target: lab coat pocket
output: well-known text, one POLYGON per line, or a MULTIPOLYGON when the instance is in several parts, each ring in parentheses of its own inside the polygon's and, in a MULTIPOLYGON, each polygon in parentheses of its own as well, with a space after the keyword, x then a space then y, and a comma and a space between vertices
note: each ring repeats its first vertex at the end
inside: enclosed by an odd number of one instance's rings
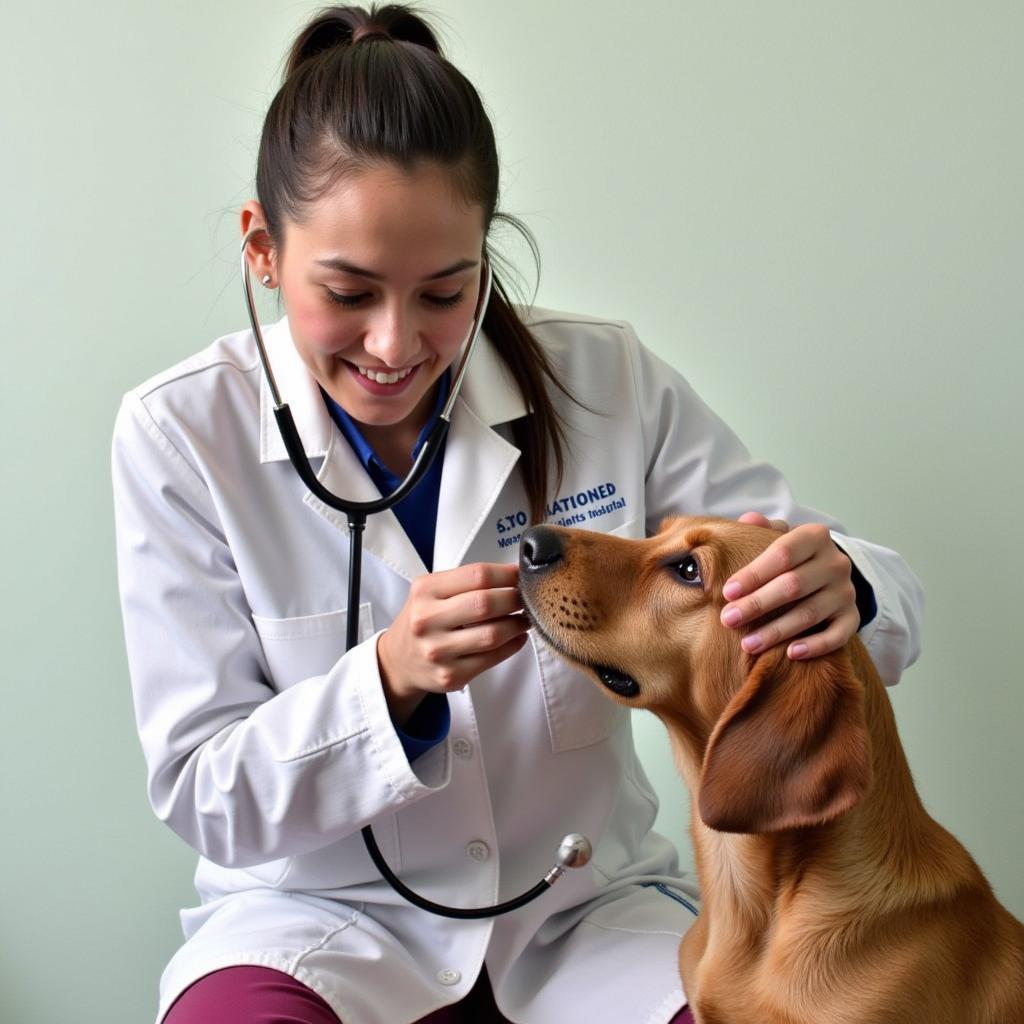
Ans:
MULTIPOLYGON (((341 609, 318 614, 286 618, 271 618, 253 615, 253 621, 261 642, 273 685, 279 692, 305 679, 328 673, 345 652, 348 610, 341 609)), ((371 604, 367 602, 360 605, 359 614, 358 641, 362 642, 375 634, 371 604)))

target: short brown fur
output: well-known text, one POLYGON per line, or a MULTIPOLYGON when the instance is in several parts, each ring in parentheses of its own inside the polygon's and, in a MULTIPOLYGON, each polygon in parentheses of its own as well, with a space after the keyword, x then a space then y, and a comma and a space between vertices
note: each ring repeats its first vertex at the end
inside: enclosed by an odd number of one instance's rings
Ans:
POLYGON ((752 657, 740 648, 741 633, 721 626, 722 584, 779 536, 767 528, 703 517, 667 519, 656 536, 642 542, 554 527, 564 555, 544 571, 520 573, 527 613, 566 660, 586 669, 611 700, 657 713, 668 729, 678 767, 691 792, 691 831, 703 899, 702 913, 681 944, 679 971, 698 1024, 861 1024, 874 1020, 912 1024, 1024 1024, 1024 927, 998 903, 977 865, 958 841, 927 814, 913 785, 886 690, 858 636, 835 653, 803 662, 789 660, 783 646, 752 657), (601 683, 594 665, 609 666, 637 680, 639 695, 618 697, 601 683), (698 562, 703 585, 682 582, 671 566, 685 554, 698 562), (568 593, 587 608, 586 618, 568 619, 560 603, 568 593))

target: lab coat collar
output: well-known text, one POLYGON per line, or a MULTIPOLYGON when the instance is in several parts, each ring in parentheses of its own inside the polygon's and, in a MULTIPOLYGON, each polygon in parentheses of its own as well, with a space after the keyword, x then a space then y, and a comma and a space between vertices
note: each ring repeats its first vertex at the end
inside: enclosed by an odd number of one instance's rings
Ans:
MULTIPOLYGON (((432 570, 439 571, 458 566, 500 494, 521 452, 492 427, 527 414, 527 405, 493 345, 482 332, 461 391, 455 403, 445 445, 432 570)), ((360 502, 378 499, 381 495, 356 454, 332 421, 317 384, 294 347, 285 318, 264 330, 265 342, 282 400, 289 405, 308 458, 323 458, 315 475, 329 490, 360 502)), ((364 533, 364 548, 408 581, 428 570, 391 509, 368 517, 364 533)), ((277 427, 270 388, 261 373, 260 398, 260 457, 262 464, 288 459, 277 427)), ((347 518, 306 491, 304 502, 339 528, 347 532, 347 518)))
MULTIPOLYGON (((308 458, 325 457, 336 429, 320 394, 318 385, 298 354, 291 337, 287 317, 262 329, 268 354, 282 401, 288 404, 308 458)), ((490 427, 522 417, 529 411, 520 391, 493 344, 482 331, 455 408, 464 403, 481 424, 490 427)), ((275 419, 273 399, 265 375, 261 370, 260 397, 260 462, 264 463, 285 460, 288 456, 275 419)), ((457 366, 461 353, 452 366, 457 366)))

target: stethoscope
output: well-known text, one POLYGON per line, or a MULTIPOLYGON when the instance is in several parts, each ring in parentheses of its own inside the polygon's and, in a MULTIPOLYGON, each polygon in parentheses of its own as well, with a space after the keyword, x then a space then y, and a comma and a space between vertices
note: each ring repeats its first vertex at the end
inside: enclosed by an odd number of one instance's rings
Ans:
MULTIPOLYGON (((321 502, 346 514, 350 539, 349 556, 348 608, 358 609, 360 601, 362 535, 368 515, 390 509, 413 490, 427 471, 446 437, 454 404, 463 383, 470 358, 476 346, 490 297, 493 279, 490 262, 484 259, 482 281, 471 329, 447 401, 429 432, 407 476, 393 492, 374 501, 358 502, 344 499, 327 490, 317 478, 307 458, 289 408, 282 400, 270 365, 255 308, 246 253, 250 238, 266 229, 254 228, 244 236, 241 246, 241 268, 247 308, 261 363, 274 403, 274 415, 291 464, 303 482, 321 502)), ((437 915, 459 919, 482 919, 502 915, 520 908, 546 891, 571 867, 583 867, 590 861, 592 850, 587 838, 578 834, 567 835, 559 846, 556 863, 536 885, 516 898, 486 908, 464 908, 450 907, 430 901, 409 888, 393 873, 381 854, 369 824, 360 830, 370 858, 391 887, 413 905, 437 915)), ((357 644, 358 615, 350 614, 347 621, 346 653, 357 644)))

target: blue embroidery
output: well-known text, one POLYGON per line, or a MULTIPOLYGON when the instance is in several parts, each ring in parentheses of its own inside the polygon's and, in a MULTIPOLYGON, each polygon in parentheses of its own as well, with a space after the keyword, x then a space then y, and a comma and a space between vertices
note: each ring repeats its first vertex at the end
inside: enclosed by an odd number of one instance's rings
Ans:
MULTIPOLYGON (((583 525, 626 507, 626 498, 616 497, 618 487, 611 481, 602 484, 560 497, 546 507, 546 522, 556 525, 568 527, 583 525)), ((528 515, 523 509, 513 513, 501 516, 494 522, 500 548, 505 548, 518 544, 525 528, 528 524, 528 515)))
POLYGON ((696 916, 699 916, 699 912, 696 906, 691 902, 673 890, 663 883, 653 882, 640 883, 645 887, 653 887, 663 894, 669 897, 682 905, 696 916))

